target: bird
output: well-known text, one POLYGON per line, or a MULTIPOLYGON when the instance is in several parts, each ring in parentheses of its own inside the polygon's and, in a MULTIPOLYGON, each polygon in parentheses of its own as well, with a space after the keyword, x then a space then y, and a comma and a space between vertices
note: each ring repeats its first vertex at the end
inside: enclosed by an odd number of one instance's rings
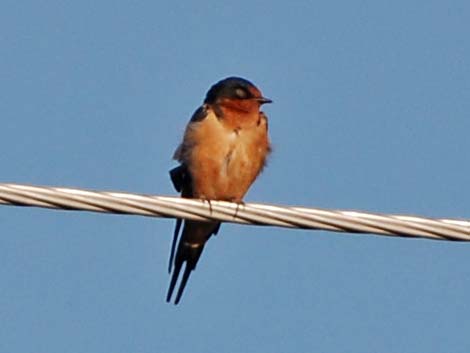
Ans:
MULTIPOLYGON (((263 104, 272 103, 271 99, 266 98, 256 86, 246 79, 232 76, 221 80, 210 87, 201 106, 195 111, 185 129, 183 140, 176 149, 173 158, 180 164, 169 172, 174 188, 185 198, 196 198, 206 200, 222 200, 241 204, 245 194, 266 165, 267 158, 271 151, 271 145, 268 133, 268 117, 259 109, 263 104)), ((212 235, 217 235, 221 223, 215 220, 206 222, 177 219, 171 246, 168 271, 171 275, 166 301, 170 302, 183 265, 185 266, 174 303, 175 305, 179 303, 191 273, 195 268, 206 243, 212 235), (184 223, 180 237, 179 235, 182 223, 184 223)))

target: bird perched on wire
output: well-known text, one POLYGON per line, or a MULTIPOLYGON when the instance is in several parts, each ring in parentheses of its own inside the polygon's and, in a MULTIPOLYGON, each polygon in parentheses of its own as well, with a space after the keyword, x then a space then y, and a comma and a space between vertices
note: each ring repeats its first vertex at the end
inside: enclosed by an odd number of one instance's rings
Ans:
MULTIPOLYGON (((185 198, 197 198, 207 200, 221 200, 241 203, 244 196, 265 165, 267 156, 270 152, 267 117, 260 109, 261 105, 273 102, 269 99, 265 98, 257 87, 248 80, 237 77, 228 77, 214 84, 207 93, 203 105, 196 110, 186 128, 183 140, 172 157, 181 164, 170 171, 171 179, 176 190, 185 198)), ((186 263, 174 304, 179 302, 190 274, 195 268, 207 240, 219 230, 220 222, 203 222, 186 220, 176 249, 182 219, 177 219, 170 255, 169 272, 173 270, 167 296, 167 302, 170 301, 183 264, 186 263)))

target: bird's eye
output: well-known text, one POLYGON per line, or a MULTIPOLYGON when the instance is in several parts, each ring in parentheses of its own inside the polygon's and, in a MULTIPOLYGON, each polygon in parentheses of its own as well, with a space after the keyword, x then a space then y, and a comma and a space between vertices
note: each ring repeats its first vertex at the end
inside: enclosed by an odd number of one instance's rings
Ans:
POLYGON ((241 88, 237 88, 235 91, 236 96, 241 99, 246 99, 248 96, 247 92, 243 89, 241 88))

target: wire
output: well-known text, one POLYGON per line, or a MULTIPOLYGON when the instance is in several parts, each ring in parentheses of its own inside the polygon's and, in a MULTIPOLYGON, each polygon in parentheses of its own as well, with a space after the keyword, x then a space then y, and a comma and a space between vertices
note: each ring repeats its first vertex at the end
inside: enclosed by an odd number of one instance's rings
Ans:
POLYGON ((470 220, 434 219, 402 215, 390 215, 341 210, 330 210, 314 208, 279 206, 253 203, 239 204, 222 201, 209 201, 128 193, 95 191, 57 187, 48 187, 0 183, 0 204, 15 206, 28 206, 67 210, 74 210, 171 218, 182 218, 202 221, 215 220, 234 223, 332 231, 336 232, 367 233, 390 236, 411 237, 459 241, 470 241, 470 220))

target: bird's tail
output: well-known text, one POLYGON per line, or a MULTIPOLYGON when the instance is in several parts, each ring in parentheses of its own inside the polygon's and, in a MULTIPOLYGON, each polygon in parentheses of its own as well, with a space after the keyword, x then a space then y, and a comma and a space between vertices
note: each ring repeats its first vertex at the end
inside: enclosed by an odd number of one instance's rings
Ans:
POLYGON ((186 262, 185 268, 183 274, 177 294, 174 303, 178 304, 180 300, 190 275, 191 271, 195 269, 196 265, 203 250, 205 244, 193 244, 184 242, 179 245, 175 260, 173 272, 171 279, 170 285, 168 291, 166 301, 170 302, 177 281, 184 262, 186 262))
MULTIPOLYGON (((211 235, 216 233, 220 226, 220 222, 207 222, 185 221, 182 234, 180 238, 174 259, 174 265, 166 300, 170 302, 180 273, 184 263, 186 263, 183 274, 176 296, 174 304, 178 304, 180 300, 190 275, 195 268, 204 248, 205 243, 209 239, 211 235)), ((181 223, 177 221, 175 232, 175 237, 173 242, 176 243, 177 231, 179 228, 181 223)), ((169 258, 173 258, 172 254, 169 258)))

